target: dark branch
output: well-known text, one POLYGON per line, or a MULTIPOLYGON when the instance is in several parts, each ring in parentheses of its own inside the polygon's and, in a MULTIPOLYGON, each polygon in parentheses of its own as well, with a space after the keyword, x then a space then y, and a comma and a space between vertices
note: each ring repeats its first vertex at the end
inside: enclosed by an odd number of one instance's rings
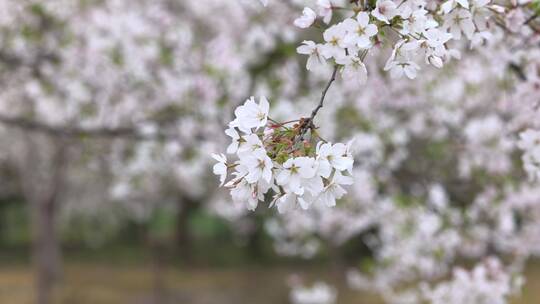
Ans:
POLYGON ((45 134, 56 137, 81 138, 123 138, 135 140, 151 141, 169 138, 171 137, 161 133, 149 135, 142 134, 134 128, 128 127, 110 128, 106 127, 90 128, 84 128, 73 126, 55 126, 19 117, 10 117, 0 114, 0 123, 10 127, 21 129, 27 131, 45 134))
POLYGON ((527 77, 522 67, 515 63, 511 63, 513 62, 509 63, 509 69, 514 72, 521 81, 526 81, 527 79, 527 77))
POLYGON ((323 107, 325 98, 328 91, 332 84, 336 79, 336 77, 338 69, 338 65, 335 65, 332 75, 329 81, 323 91, 318 105, 317 106, 312 112, 311 117, 310 115, 309 121, 312 123, 319 110, 323 107))
POLYGON ((539 17, 538 13, 536 13, 534 14, 527 19, 524 23, 524 25, 528 25, 531 22, 538 17, 539 17))
POLYGON ((322 92, 321 97, 317 106, 312 112, 310 117, 304 120, 302 125, 300 129, 299 135, 297 138, 298 141, 302 141, 307 131, 316 128, 313 122, 316 116, 319 111, 324 105, 324 101, 329 90, 332 84, 336 79, 337 73, 339 69, 339 65, 335 65, 333 70, 332 75, 327 84, 322 92))

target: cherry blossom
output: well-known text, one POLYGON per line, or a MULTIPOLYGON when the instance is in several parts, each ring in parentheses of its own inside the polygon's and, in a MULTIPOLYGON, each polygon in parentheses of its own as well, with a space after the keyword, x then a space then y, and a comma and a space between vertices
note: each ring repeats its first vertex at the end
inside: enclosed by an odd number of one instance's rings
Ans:
POLYGON ((249 174, 245 178, 247 182, 251 184, 258 182, 262 178, 268 183, 270 183, 272 176, 272 169, 273 165, 271 160, 266 154, 265 149, 258 149, 244 157, 241 157, 240 161, 240 165, 247 167, 249 174))
POLYGON ((447 1, 441 5, 441 10, 442 8, 443 13, 447 14, 459 4, 462 7, 466 9, 469 9, 469 1, 467 0, 449 0, 447 1))
POLYGON ((326 59, 322 55, 322 49, 320 44, 316 44, 312 41, 304 41, 303 43, 304 45, 298 47, 297 50, 298 53, 301 54, 309 55, 306 66, 307 70, 312 71, 320 68, 326 66, 326 59))
POLYGON ((472 38, 476 28, 472 19, 472 14, 468 10, 462 9, 454 9, 450 14, 445 17, 445 21, 442 28, 448 29, 452 35, 453 39, 460 40, 462 31, 468 39, 472 38))
POLYGON ((364 84, 367 80, 368 74, 367 69, 363 62, 356 56, 347 56, 336 60, 336 63, 340 64, 344 66, 342 70, 341 74, 344 80, 353 81, 359 84, 364 84))
POLYGON ((376 6, 374 10, 373 10, 371 14, 376 18, 381 21, 387 23, 398 14, 397 6, 396 5, 393 1, 389 0, 377 0, 376 6))
POLYGON ((323 143, 317 147, 318 158, 320 162, 326 162, 328 163, 337 170, 342 171, 346 170, 352 165, 352 161, 349 155, 347 155, 347 147, 345 144, 339 143, 333 145, 330 143, 323 143))
POLYGON ((334 25, 329 28, 323 33, 323 37, 326 43, 321 47, 322 53, 323 56, 328 59, 332 57, 336 59, 345 56, 346 52, 345 49, 347 46, 345 38, 347 34, 347 30, 341 22, 340 24, 334 25))
POLYGON ((325 188, 319 198, 322 203, 329 207, 332 207, 336 205, 336 199, 340 199, 347 193, 341 185, 353 185, 353 180, 351 177, 342 175, 338 170, 334 175, 329 183, 325 188))
POLYGON ((255 134, 247 134, 242 137, 242 142, 239 147, 237 151, 238 156, 239 155, 249 155, 258 151, 263 150, 264 152, 264 147, 262 142, 259 137, 255 134))
POLYGON ((227 173, 227 161, 226 156, 222 154, 218 155, 216 154, 212 154, 212 156, 218 163, 214 165, 213 170, 214 174, 220 176, 220 185, 221 187, 224 183, 226 179, 227 173))
POLYGON ((399 78, 405 75, 410 79, 414 79, 417 77, 417 73, 420 68, 414 61, 405 58, 401 58, 398 60, 391 61, 383 68, 387 71, 390 71, 390 75, 394 78, 399 78))
POLYGON ((315 12, 310 8, 306 7, 305 9, 304 7, 303 15, 294 21, 294 25, 300 28, 307 28, 311 26, 314 23, 317 16, 315 12))
POLYGON ((309 179, 315 176, 316 170, 315 163, 315 159, 306 157, 298 157, 296 158, 292 158, 286 161, 283 165, 283 169, 280 173, 276 178, 278 185, 285 186, 294 193, 301 196, 304 192, 303 181, 305 179, 309 179))
POLYGON ((266 125, 268 114, 269 108, 269 104, 265 97, 261 97, 259 104, 255 104, 255 100, 252 96, 251 98, 247 100, 245 104, 239 107, 235 111, 236 118, 232 123, 231 121, 231 126, 240 128, 243 131, 249 133, 250 129, 262 127, 266 125))
POLYGON ((317 2, 318 12, 321 17, 323 17, 323 21, 327 24, 329 24, 332 18, 333 14, 334 7, 337 7, 343 3, 343 1, 339 0, 317 0, 317 2))
POLYGON ((365 12, 360 12, 355 19, 346 19, 344 22, 344 28, 348 33, 345 39, 345 43, 355 45, 360 48, 368 48, 371 44, 371 37, 375 36, 378 31, 377 27, 373 24, 369 24, 369 15, 365 12))
POLYGON ((227 153, 232 154, 236 153, 237 150, 238 152, 239 147, 244 141, 244 140, 234 128, 230 128, 225 130, 225 134, 231 137, 232 141, 230 145, 229 145, 227 149, 227 153))

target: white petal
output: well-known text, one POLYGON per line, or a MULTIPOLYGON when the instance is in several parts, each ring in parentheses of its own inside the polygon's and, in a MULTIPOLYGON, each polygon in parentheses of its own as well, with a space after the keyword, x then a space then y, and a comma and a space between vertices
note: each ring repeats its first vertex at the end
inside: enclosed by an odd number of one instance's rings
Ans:
POLYGON ((283 170, 277 175, 276 180, 276 181, 279 185, 283 185, 286 184, 289 180, 291 175, 289 170, 283 170))
POLYGON ((369 23, 369 17, 368 13, 364 12, 360 12, 357 17, 358 24, 364 27, 369 23))

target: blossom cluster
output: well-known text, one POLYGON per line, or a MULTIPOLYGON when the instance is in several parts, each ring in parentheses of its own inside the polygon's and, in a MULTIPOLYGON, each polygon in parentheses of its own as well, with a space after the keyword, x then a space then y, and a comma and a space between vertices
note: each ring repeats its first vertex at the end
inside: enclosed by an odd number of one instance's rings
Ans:
POLYGON ((337 293, 335 288, 323 282, 315 282, 312 287, 308 287, 301 285, 295 285, 291 291, 289 296, 291 304, 332 304, 336 303, 337 297, 337 293))
POLYGON ((221 184, 230 189, 233 201, 246 203, 249 210, 254 210, 260 201, 264 201, 267 194, 271 189, 274 193, 270 206, 276 205, 280 213, 298 206, 306 210, 316 201, 331 207, 336 205, 336 199, 340 199, 346 192, 343 186, 352 184, 351 174, 354 161, 350 149, 350 144, 338 143, 334 144, 324 141, 318 134, 310 119, 304 118, 283 123, 277 122, 269 117, 269 102, 262 96, 257 104, 253 96, 235 110, 235 119, 229 123, 229 128, 224 132, 233 140, 227 149, 227 154, 236 154, 238 160, 230 163, 224 154, 213 154, 214 159, 218 161, 213 168, 214 173, 220 176, 221 184), (235 170, 230 174, 234 177, 226 183, 228 170, 235 170))
POLYGON ((407 77, 414 80, 420 68, 420 62, 439 68, 453 58, 459 59, 461 55, 457 49, 448 48, 452 40, 467 39, 472 47, 479 46, 492 36, 488 30, 492 11, 501 11, 501 7, 494 5, 488 5, 489 0, 449 0, 442 3, 424 0, 407 0, 403 1, 379 0, 372 7, 369 1, 350 1, 350 5, 338 0, 319 0, 315 10, 308 7, 304 8, 303 15, 295 20, 294 24, 301 28, 315 27, 324 29, 322 37, 325 42, 304 41, 302 46, 298 47, 297 53, 308 55, 307 69, 311 70, 326 65, 330 60, 340 67, 343 77, 364 83, 367 77, 367 71, 364 61, 370 49, 378 45, 385 47, 389 45, 393 49, 383 68, 394 78, 407 77), (334 14, 338 9, 346 18, 337 23, 331 24, 334 14))
POLYGON ((462 268, 456 268, 453 272, 453 279, 449 281, 439 283, 433 288, 425 287, 424 296, 429 302, 434 304, 453 303, 476 304, 507 303, 508 297, 518 290, 523 282, 523 278, 519 277, 513 278, 506 273, 500 261, 496 258, 490 257, 483 262, 475 266, 472 270, 468 271, 462 268))
POLYGON ((530 179, 536 180, 540 179, 540 131, 535 130, 531 129, 527 129, 527 130, 520 133, 520 140, 518 143, 518 147, 524 151, 522 158, 524 168, 529 175, 530 179))

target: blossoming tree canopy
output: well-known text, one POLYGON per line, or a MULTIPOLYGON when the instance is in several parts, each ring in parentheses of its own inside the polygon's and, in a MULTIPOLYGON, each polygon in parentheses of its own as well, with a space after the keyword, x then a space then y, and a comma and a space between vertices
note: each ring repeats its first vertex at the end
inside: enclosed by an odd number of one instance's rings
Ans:
MULTIPOLYGON (((320 103, 310 117, 281 123, 268 118, 269 104, 264 96, 258 105, 252 98, 235 110, 236 119, 230 123, 226 133, 233 141, 226 152, 237 154, 239 161, 228 163, 224 155, 213 155, 218 162, 213 171, 219 175, 221 183, 225 182, 228 169, 235 169, 234 178, 225 185, 231 189, 234 200, 247 201, 248 209, 253 209, 271 188, 275 193, 273 201, 281 212, 298 203, 305 210, 315 201, 321 201, 331 207, 345 192, 341 185, 352 183, 350 176, 341 174, 346 171, 351 174, 353 160, 349 152, 350 145, 326 143, 317 133, 312 120, 322 106, 326 93, 339 71, 344 81, 364 84, 369 76, 364 60, 371 49, 390 49, 390 54, 383 68, 393 78, 405 77, 415 80, 422 63, 439 68, 452 59, 459 59, 464 45, 475 48, 491 38, 490 30, 497 26, 507 28, 500 21, 506 12, 521 5, 516 3, 496 4, 486 0, 453 0, 443 1, 409 0, 398 2, 389 0, 365 1, 317 0, 315 7, 305 7, 301 16, 294 20, 294 25, 302 29, 314 28, 322 31, 321 42, 306 40, 297 49, 298 54, 308 55, 306 70, 313 71, 330 64, 334 66, 334 71, 322 95, 320 103), (305 138, 307 129, 311 131, 310 138, 305 138)), ((530 152, 525 159, 532 159, 530 152)), ((265 7, 269 1, 261 1, 265 7)))
MULTIPOLYGON (((62 134, 87 134, 84 130, 120 130, 128 126, 130 140, 114 140, 107 150, 111 165, 106 167, 114 180, 110 195, 137 219, 150 215, 151 208, 176 199, 177 192, 231 220, 245 215, 263 202, 276 207, 264 224, 278 254, 311 257, 326 246, 338 247, 361 238, 369 254, 348 276, 351 286, 379 291, 389 302, 479 304, 504 303, 521 284, 522 263, 530 256, 540 255, 540 194, 537 183, 540 173, 540 131, 538 100, 540 94, 539 1, 481 1, 471 0, 425 1, 275 0, 263 1, 183 0, 132 1, 3 0, 6 10, 0 19, 2 46, 0 62, 6 70, 2 94, 2 114, 16 122, 18 117, 62 134), (220 147, 213 170, 238 204, 232 204, 206 187, 209 152, 220 147), (40 3, 32 9, 19 9, 23 3, 40 3), (135 141, 139 138, 162 138, 154 141, 135 141), (265 96, 250 99, 238 106, 247 96, 265 96)), ((291 297, 299 302, 321 297, 334 302, 335 290, 320 284, 302 288, 291 297)), ((87 208, 78 196, 61 208, 73 213, 75 207, 113 217, 106 197, 87 208)), ((9 147, 15 133, 6 128, 0 134, 9 147)), ((89 139, 80 151, 104 150, 89 139)), ((108 196, 108 184, 93 192, 108 196)), ((243 233, 250 228, 230 220, 243 233)), ((23 155, 13 148, 15 160, 23 155)), ((85 179, 80 188, 89 189, 85 179)))
MULTIPOLYGON (((388 303, 506 303, 521 287, 524 260, 540 252, 533 244, 538 237, 538 187, 533 182, 539 177, 540 143, 538 132, 539 52, 538 1, 352 1, 318 0, 301 7, 291 6, 298 11, 290 21, 302 35, 295 45, 297 55, 306 55, 304 71, 322 91, 323 101, 329 85, 337 86, 322 111, 314 100, 319 96, 311 93, 301 101, 311 100, 311 109, 321 110, 316 127, 312 116, 281 122, 269 118, 265 100, 245 102, 226 132, 233 142, 227 151, 237 157, 229 163, 224 155, 214 155, 218 163, 214 169, 223 184, 230 187, 233 198, 253 209, 271 191, 279 211, 265 226, 276 242, 275 247, 280 254, 311 257, 327 242, 337 246, 360 237, 373 255, 365 269, 354 269, 347 275, 351 286, 380 292, 388 303), (326 143, 321 137, 328 139, 356 138, 355 145, 326 143), (326 87, 320 87, 324 77, 331 77, 326 87), (345 192, 344 187, 354 179, 356 183, 345 192), (342 198, 337 208, 330 208, 338 198, 342 198), (279 151, 288 151, 280 158, 279 151), (226 182, 231 170, 232 180, 226 182)), ((272 116, 278 112, 283 101, 272 97, 272 116)), ((269 1, 266 11, 272 11, 278 1, 269 1)), ((293 105, 305 112, 302 101, 293 105)))
POLYGON ((464 41, 472 48, 479 46, 491 37, 490 29, 499 24, 498 19, 502 18, 505 11, 512 8, 486 0, 438 1, 410 0, 402 1, 357 1, 319 0, 316 4, 315 10, 309 7, 305 8, 302 16, 295 20, 294 24, 303 29, 313 27, 323 30, 322 41, 318 43, 311 41, 304 41, 304 45, 298 48, 298 53, 309 56, 307 68, 311 70, 317 66, 324 65, 329 61, 340 66, 344 78, 357 80, 361 83, 365 82, 367 71, 363 62, 368 52, 373 48, 388 48, 392 50, 383 68, 394 78, 405 76, 411 79, 416 78, 422 63, 440 68, 453 58, 460 59, 460 41, 464 41), (340 11, 339 20, 333 17, 335 11, 340 11))

